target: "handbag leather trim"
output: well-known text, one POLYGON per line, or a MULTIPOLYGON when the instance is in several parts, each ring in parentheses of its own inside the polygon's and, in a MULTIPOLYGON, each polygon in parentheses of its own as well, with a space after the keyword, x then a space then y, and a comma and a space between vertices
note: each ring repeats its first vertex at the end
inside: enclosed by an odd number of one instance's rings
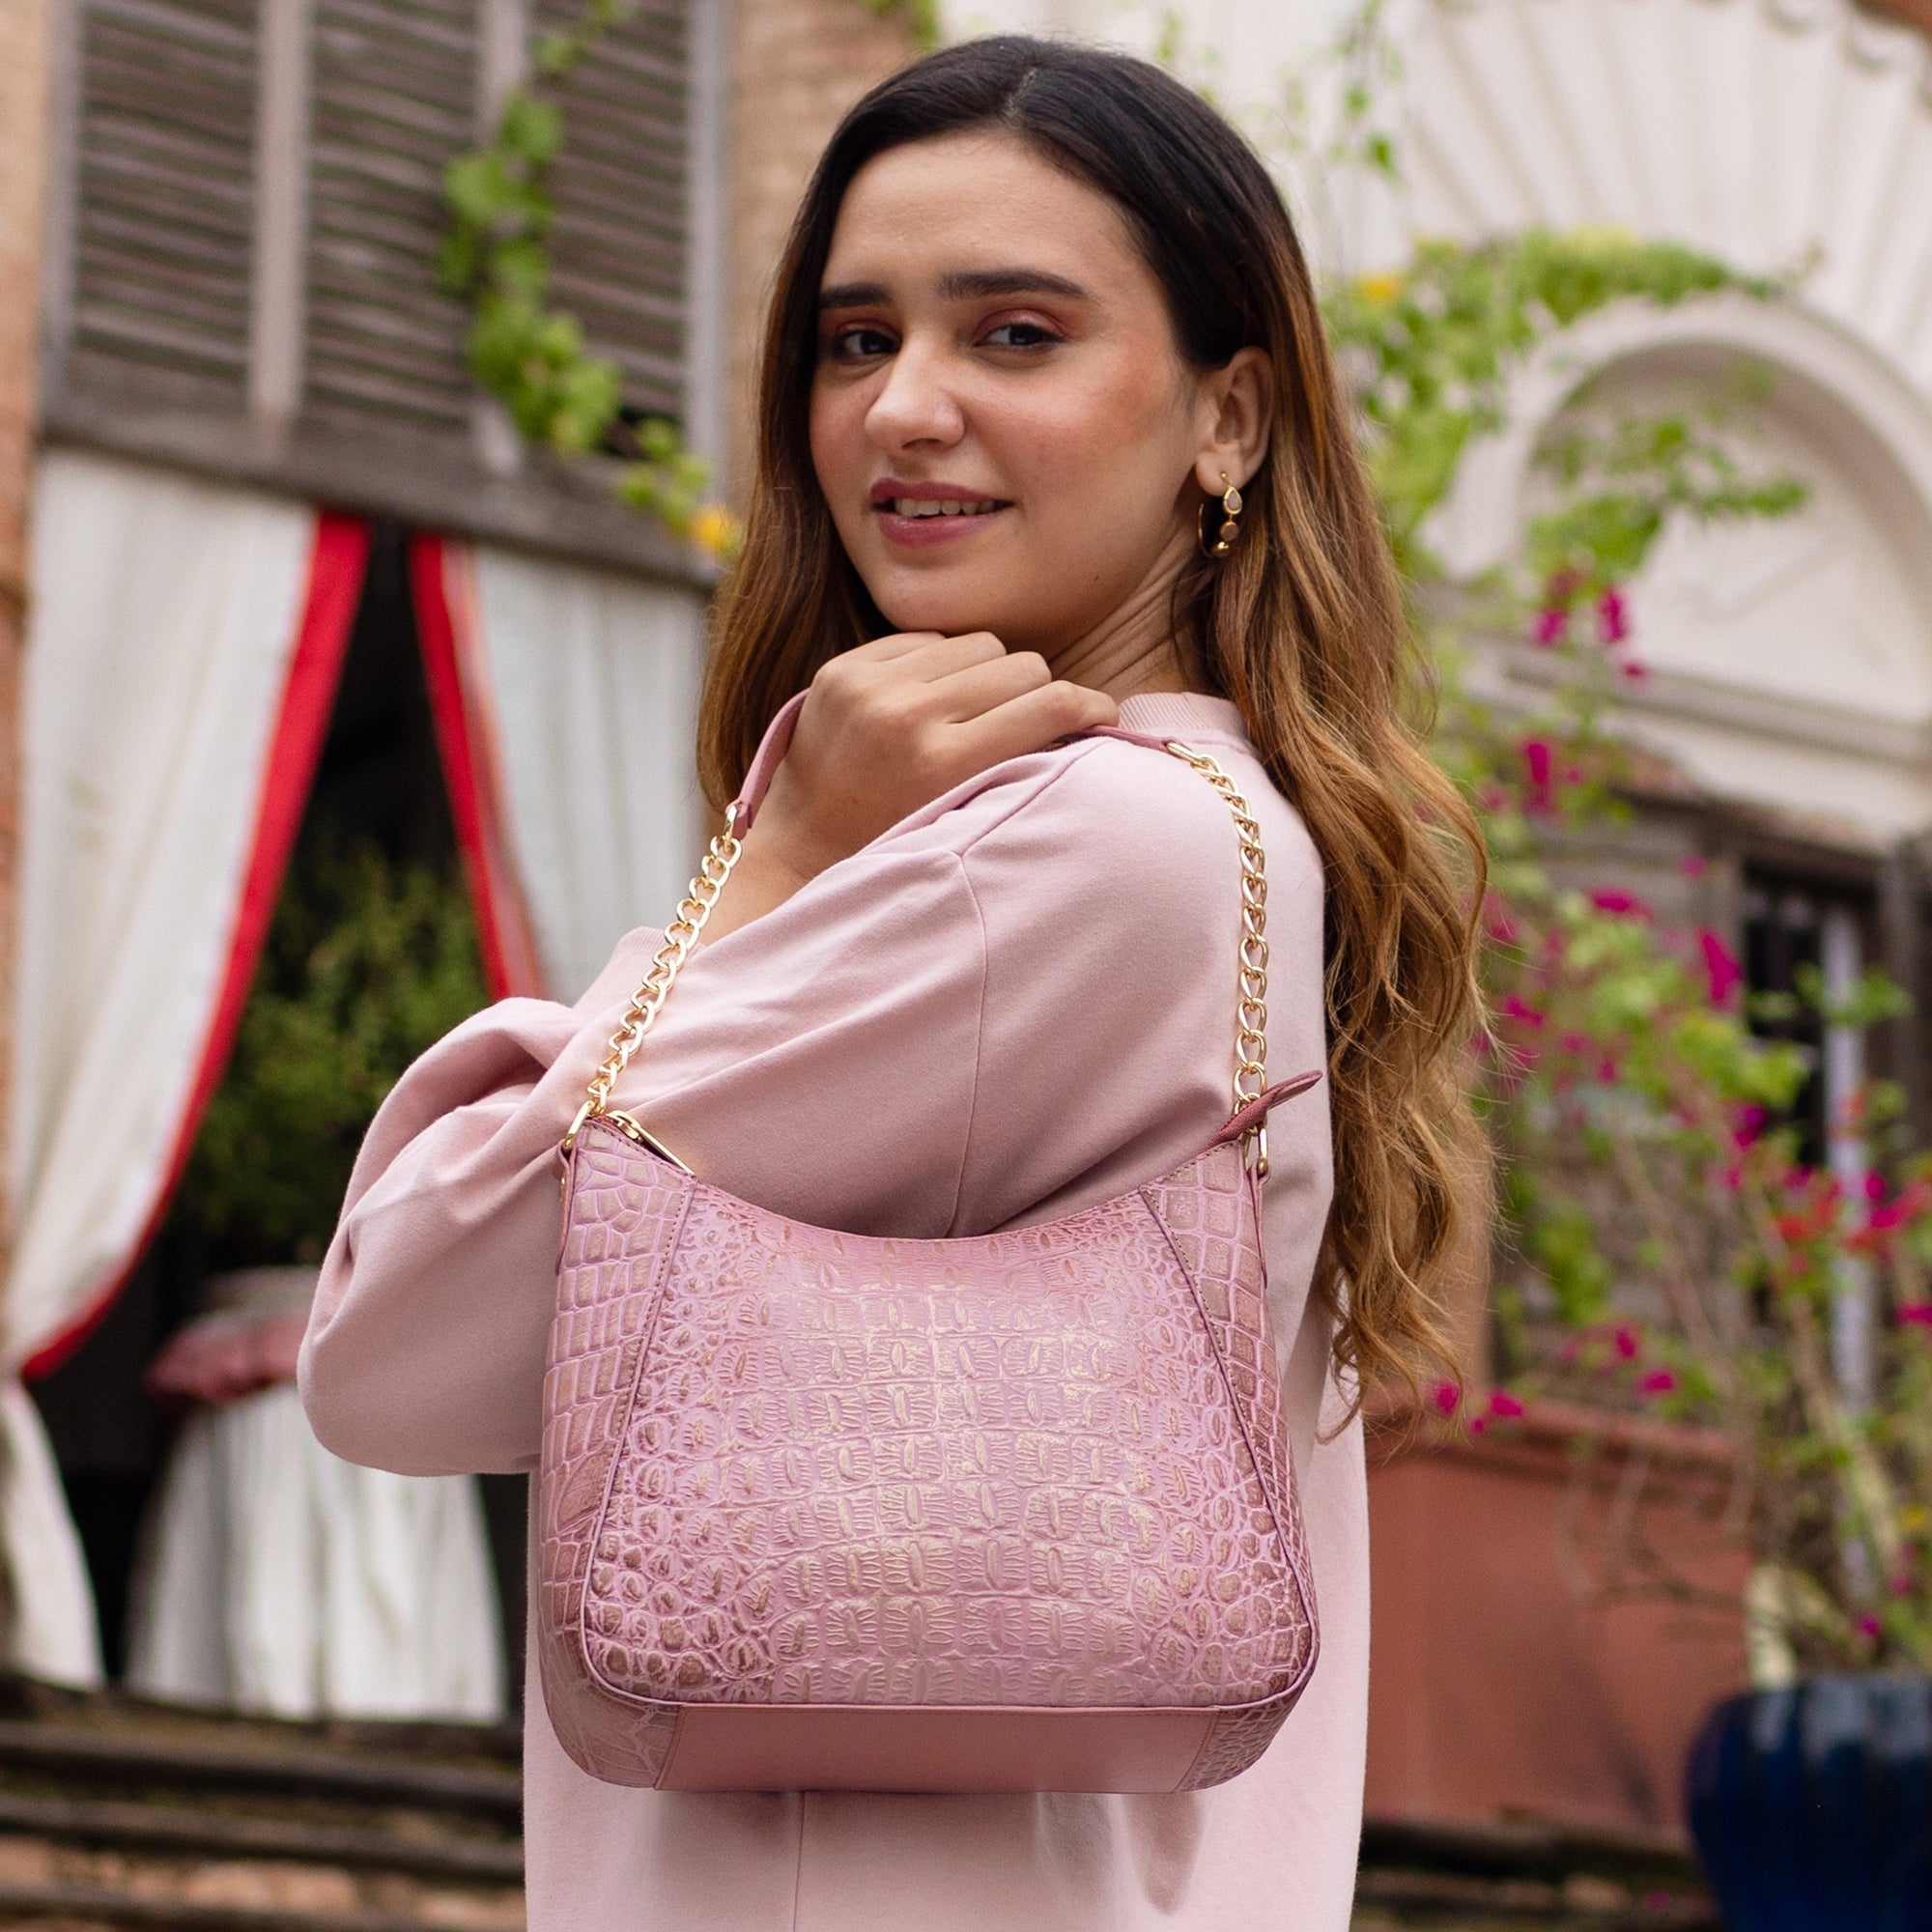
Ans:
MULTIPOLYGON (((1285 1562, 1312 1632, 1307 1655, 1290 1689, 1278 1694, 1294 1695, 1312 1673, 1317 1655, 1316 1619, 1294 1558, 1294 1545, 1286 1526, 1284 1506, 1256 1448, 1249 1411, 1252 1405, 1235 1387, 1217 1324, 1208 1310, 1196 1270, 1189 1265, 1152 1197, 1163 1182, 1156 1180, 1139 1190, 1147 1208, 1190 1290, 1198 1313, 1208 1335, 1249 1463, 1265 1500, 1285 1562)), ((1249 1169, 1243 1181, 1252 1194, 1257 1232, 1260 1225, 1259 1186, 1249 1169)), ((1230 1712, 1253 1706, 1226 1705, 1217 1707, 1230 1712)))

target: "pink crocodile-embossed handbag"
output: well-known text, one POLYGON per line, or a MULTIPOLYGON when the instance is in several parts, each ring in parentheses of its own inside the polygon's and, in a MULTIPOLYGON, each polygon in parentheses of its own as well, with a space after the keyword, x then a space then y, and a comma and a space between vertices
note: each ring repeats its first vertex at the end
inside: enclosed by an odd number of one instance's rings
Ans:
POLYGON ((1241 838, 1243 916, 1234 1116, 1202 1153, 1144 1188, 1052 1222, 973 1238, 892 1239, 839 1234, 764 1211, 696 1179, 609 1099, 715 903, 796 719, 797 698, 776 720, 567 1136, 566 1218, 545 1391, 539 1498, 542 1560, 536 1636, 546 1706, 565 1750, 597 1778, 668 1789, 1160 1792, 1213 1785, 1255 1762, 1308 1682, 1318 1649, 1315 1605, 1266 1313, 1258 1211, 1268 1109, 1320 1078, 1265 1085, 1265 883, 1257 825, 1234 783, 1212 759, 1169 743, 1230 802, 1241 838))

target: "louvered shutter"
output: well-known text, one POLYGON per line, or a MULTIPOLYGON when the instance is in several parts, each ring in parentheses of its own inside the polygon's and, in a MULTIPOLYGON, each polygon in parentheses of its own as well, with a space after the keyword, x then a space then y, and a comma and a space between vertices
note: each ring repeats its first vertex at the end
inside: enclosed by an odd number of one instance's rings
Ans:
POLYGON ((71 329, 66 347, 69 384, 108 381, 127 372, 173 376, 214 408, 241 409, 245 391, 253 201, 251 185, 256 54, 255 0, 94 0, 83 18, 71 329))
MULTIPOLYGON (((552 90, 565 115, 566 142, 554 175, 557 213, 553 247, 555 299, 584 321, 589 346, 616 361, 623 373, 627 404, 643 412, 679 414, 684 358, 687 175, 687 24, 682 5, 644 5, 609 34, 596 54, 552 90)), ((544 29, 568 25, 579 12, 573 5, 543 0, 536 16, 544 29)))
MULTIPOLYGON (((508 476, 487 469, 479 453, 476 394, 463 357, 469 311, 436 287, 445 163, 477 140, 481 13, 503 0, 82 0, 67 141, 71 153, 64 296, 55 306, 45 415, 53 435, 249 477, 352 505, 590 554, 688 567, 650 524, 608 501, 600 486, 538 459, 508 476), (296 161, 307 235, 287 256, 292 292, 283 306, 293 415, 270 421, 250 417, 251 366, 261 359, 260 210, 275 198, 255 178, 258 122, 279 45, 264 18, 306 15, 307 69, 292 69, 309 122, 305 156, 271 156, 271 169, 296 161)), ((684 400, 690 0, 646 0, 554 91, 566 112, 567 143, 555 173, 555 299, 582 317, 591 345, 619 363, 633 409, 679 415, 684 400)), ((572 0, 536 0, 533 33, 578 18, 572 0)))
POLYGON ((434 258, 446 224, 440 177, 449 157, 475 143, 476 27, 474 0, 315 0, 305 382, 305 405, 321 414, 384 414, 463 439, 469 434, 472 389, 462 356, 466 311, 437 287, 434 258))

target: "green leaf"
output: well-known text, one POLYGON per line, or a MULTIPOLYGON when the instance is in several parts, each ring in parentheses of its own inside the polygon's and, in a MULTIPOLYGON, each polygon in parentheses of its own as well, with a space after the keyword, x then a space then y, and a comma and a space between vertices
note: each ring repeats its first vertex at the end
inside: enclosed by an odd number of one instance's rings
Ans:
POLYGON ((561 112, 554 103, 544 100, 527 90, 515 90, 506 99, 499 122, 498 138, 500 145, 534 168, 541 168, 553 161, 564 138, 561 112))

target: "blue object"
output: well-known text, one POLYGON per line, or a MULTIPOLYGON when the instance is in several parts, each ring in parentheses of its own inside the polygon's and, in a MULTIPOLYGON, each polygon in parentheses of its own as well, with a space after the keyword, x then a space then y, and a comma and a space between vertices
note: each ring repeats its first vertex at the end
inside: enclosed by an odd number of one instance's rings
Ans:
POLYGON ((1752 1693, 1728 1700, 1711 1713, 1691 1747, 1688 1770, 1688 1807, 1696 1849, 1729 1932, 1932 1932, 1932 1678, 1874 1673, 1814 1677, 1787 1690, 1752 1693))

